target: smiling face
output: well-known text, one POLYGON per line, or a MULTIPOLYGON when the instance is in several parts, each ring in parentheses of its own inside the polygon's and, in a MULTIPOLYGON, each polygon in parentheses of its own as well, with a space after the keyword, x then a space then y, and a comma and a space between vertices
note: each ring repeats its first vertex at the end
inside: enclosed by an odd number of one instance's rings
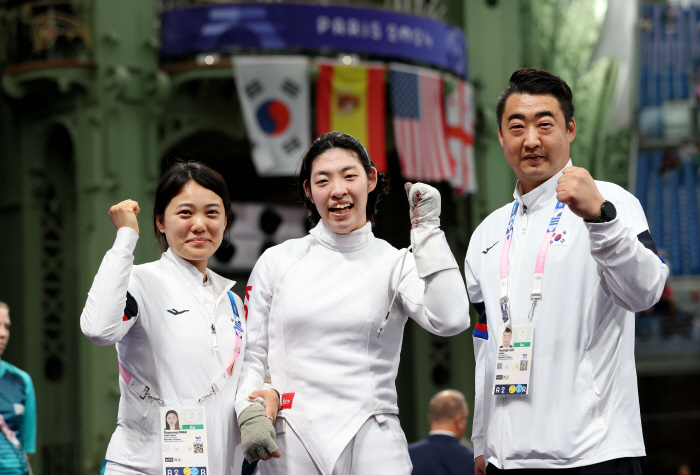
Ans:
POLYGON ((165 234, 168 245, 174 253, 196 267, 202 274, 206 274, 207 261, 221 245, 226 224, 226 215, 222 200, 217 194, 193 181, 189 181, 168 204, 163 215, 157 217, 157 226, 159 231, 165 234))
POLYGON ((317 157, 313 163, 309 180, 303 182, 307 197, 312 201, 325 224, 334 232, 340 234, 345 234, 363 227, 367 222, 367 215, 366 210, 368 195, 375 187, 377 183, 377 172, 374 167, 369 175, 365 171, 356 153, 350 150, 339 148, 334 148, 326 151, 317 157))
POLYGON ((168 425, 170 428, 174 428, 178 421, 178 417, 177 414, 173 413, 169 413, 166 417, 166 421, 168 425))
POLYGON ((9 341, 10 333, 10 328, 11 324, 9 314, 9 312, 7 308, 0 307, 0 358, 4 352, 9 341))
POLYGON ((569 159, 570 143, 574 140, 576 133, 576 125, 573 118, 566 125, 564 114, 557 98, 550 94, 536 95, 513 93, 506 101, 501 124, 498 134, 507 161, 518 177, 523 193, 527 193, 546 181, 564 168, 569 159))

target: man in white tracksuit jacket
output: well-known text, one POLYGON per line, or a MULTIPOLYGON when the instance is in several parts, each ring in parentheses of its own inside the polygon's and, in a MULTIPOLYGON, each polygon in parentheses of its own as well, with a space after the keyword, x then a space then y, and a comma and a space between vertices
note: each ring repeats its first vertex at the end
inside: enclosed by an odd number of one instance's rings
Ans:
POLYGON ((572 166, 568 151, 576 132, 571 91, 564 81, 544 71, 525 69, 514 73, 496 108, 500 139, 506 158, 519 179, 514 194, 515 201, 497 210, 484 220, 472 236, 464 265, 469 298, 480 316, 473 332, 476 362, 476 389, 473 436, 477 475, 534 469, 527 474, 561 468, 580 475, 609 474, 640 474, 645 452, 641 428, 634 356, 634 312, 651 307, 659 299, 669 270, 657 253, 641 206, 634 196, 615 184, 594 181, 586 170, 572 166), (498 354, 503 328, 531 323, 535 326, 528 395, 516 396, 494 395, 498 354))

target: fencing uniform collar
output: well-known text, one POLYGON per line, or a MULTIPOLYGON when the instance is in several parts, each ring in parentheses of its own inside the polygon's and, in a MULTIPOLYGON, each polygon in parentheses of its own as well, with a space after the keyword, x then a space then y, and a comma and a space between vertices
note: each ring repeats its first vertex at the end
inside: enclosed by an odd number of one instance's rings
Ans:
MULTIPOLYGON (((203 275, 196 267, 174 253, 170 247, 161 257, 161 261, 169 262, 171 266, 175 269, 177 273, 187 284, 191 288, 196 289, 201 288, 203 281, 203 275)), ((207 277, 211 282, 215 295, 219 296, 223 293, 232 288, 235 282, 225 278, 207 269, 207 277)))
MULTIPOLYGON (((540 185, 528 193, 522 195, 522 189, 519 181, 512 196, 518 201, 525 205, 528 211, 535 211, 549 205, 552 201, 556 199, 556 192, 557 182, 559 178, 563 173, 563 169, 540 185)), ((572 166, 572 162, 570 158, 564 168, 572 166)))
POLYGON ((314 228, 310 230, 310 234, 324 246, 332 250, 343 252, 349 252, 359 250, 365 248, 375 239, 372 230, 371 222, 368 222, 361 228, 346 234, 339 234, 334 232, 326 226, 322 219, 314 228))

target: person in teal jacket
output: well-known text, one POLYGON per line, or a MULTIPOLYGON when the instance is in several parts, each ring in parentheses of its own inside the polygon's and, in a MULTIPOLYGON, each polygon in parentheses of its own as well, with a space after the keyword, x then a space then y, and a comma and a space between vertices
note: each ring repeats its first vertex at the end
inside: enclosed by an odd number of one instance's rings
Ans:
MULTIPOLYGON (((29 456, 35 453, 36 439, 36 400, 32 380, 28 374, 11 364, 0 359, 0 472, 6 475, 23 475, 29 473, 29 456)), ((8 304, 0 302, 0 358, 9 341, 11 323, 8 304)))

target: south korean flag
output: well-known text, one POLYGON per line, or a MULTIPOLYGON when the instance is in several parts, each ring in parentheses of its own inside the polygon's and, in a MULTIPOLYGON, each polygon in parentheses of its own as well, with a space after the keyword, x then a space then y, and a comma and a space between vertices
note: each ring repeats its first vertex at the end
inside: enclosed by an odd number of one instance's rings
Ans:
POLYGON ((297 56, 236 56, 233 62, 234 74, 239 97, 244 116, 246 129, 252 149, 252 157, 257 173, 261 176, 293 176, 302 154, 310 145, 308 65, 308 58, 297 56))

